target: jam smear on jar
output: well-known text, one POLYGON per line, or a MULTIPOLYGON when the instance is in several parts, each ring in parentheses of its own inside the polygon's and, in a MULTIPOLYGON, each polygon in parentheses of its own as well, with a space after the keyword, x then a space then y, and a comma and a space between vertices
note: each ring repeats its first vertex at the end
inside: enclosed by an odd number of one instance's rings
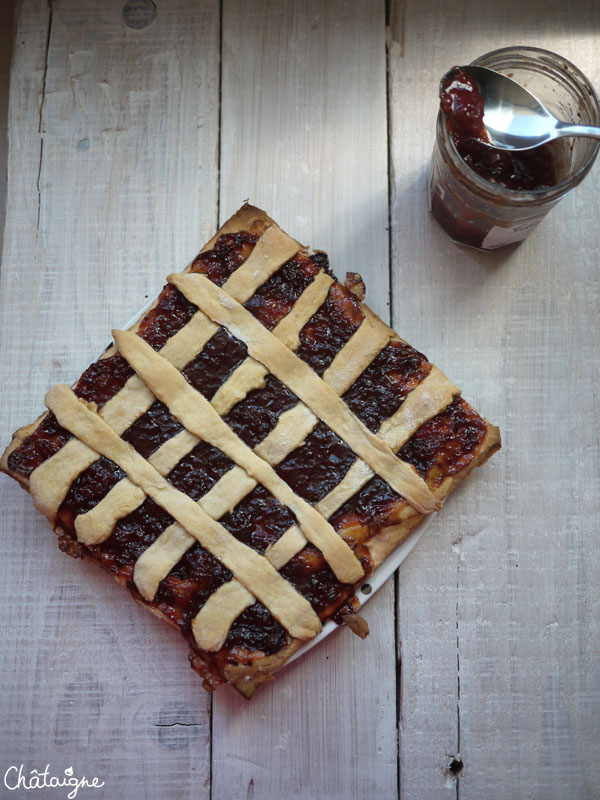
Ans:
POLYGON ((477 80, 456 66, 449 76, 442 83, 440 95, 440 106, 446 118, 447 127, 458 153, 468 166, 484 179, 508 189, 526 191, 550 188, 558 183, 555 154, 551 145, 547 144, 525 151, 512 151, 491 147, 483 121, 484 111, 484 100, 480 93, 477 80))

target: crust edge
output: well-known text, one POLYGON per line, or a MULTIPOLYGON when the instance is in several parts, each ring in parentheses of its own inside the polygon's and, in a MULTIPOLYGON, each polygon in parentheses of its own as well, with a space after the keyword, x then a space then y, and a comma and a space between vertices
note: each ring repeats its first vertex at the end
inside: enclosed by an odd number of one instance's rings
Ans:
MULTIPOLYGON (((484 419, 487 427, 486 433, 475 456, 469 465, 458 473, 443 480, 432 492, 437 499, 443 500, 463 481, 468 478, 474 469, 484 464, 501 446, 499 427, 493 425, 484 419)), ((425 515, 416 513, 400 523, 385 528, 370 541, 368 546, 375 568, 379 566, 408 536, 418 524, 425 520, 425 515)))
MULTIPOLYGON (((225 672, 226 681, 245 697, 249 699, 261 684, 273 679, 274 675, 305 642, 292 638, 289 643, 279 651, 261 660, 260 664, 252 667, 230 667, 225 672)), ((486 425, 486 433, 471 463, 458 473, 445 479, 433 491, 434 496, 440 500, 444 499, 464 480, 468 477, 475 468, 484 464, 501 446, 500 429, 484 418, 486 425)), ((378 567, 408 536, 426 516, 416 512, 401 522, 383 529, 371 539, 367 545, 372 557, 374 568, 378 567)))

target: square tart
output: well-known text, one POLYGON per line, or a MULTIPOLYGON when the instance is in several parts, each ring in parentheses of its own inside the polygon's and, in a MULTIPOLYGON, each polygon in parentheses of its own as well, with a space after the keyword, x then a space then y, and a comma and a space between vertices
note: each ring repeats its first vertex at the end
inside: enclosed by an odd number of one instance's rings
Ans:
POLYGON ((501 446, 498 430, 467 404, 442 372, 403 340, 363 303, 364 286, 359 276, 349 273, 344 286, 333 277, 325 252, 312 253, 281 230, 262 210, 246 204, 224 225, 183 273, 173 274, 153 305, 128 331, 113 331, 114 342, 71 388, 58 384, 46 394, 47 413, 15 433, 0 466, 23 486, 55 529, 60 549, 76 558, 89 557, 109 571, 139 602, 178 630, 190 646, 190 662, 210 691, 227 681, 247 698, 332 618, 364 637, 369 629, 356 613, 355 592, 425 516, 438 509, 450 490, 501 446))

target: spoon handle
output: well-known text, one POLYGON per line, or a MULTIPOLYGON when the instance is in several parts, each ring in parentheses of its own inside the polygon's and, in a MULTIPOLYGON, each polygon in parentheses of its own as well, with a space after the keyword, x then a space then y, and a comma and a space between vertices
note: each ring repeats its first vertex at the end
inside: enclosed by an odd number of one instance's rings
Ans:
POLYGON ((600 138, 600 127, 587 126, 570 124, 562 122, 558 122, 555 129, 555 135, 560 137, 573 136, 578 136, 596 138, 600 138))

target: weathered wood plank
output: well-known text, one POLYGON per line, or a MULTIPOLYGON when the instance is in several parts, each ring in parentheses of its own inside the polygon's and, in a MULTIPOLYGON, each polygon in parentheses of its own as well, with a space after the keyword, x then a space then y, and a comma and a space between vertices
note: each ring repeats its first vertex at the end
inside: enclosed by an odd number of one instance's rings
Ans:
POLYGON ((393 2, 390 59, 394 320, 402 335, 429 354, 464 389, 467 399, 503 429, 504 450, 451 499, 435 524, 401 570, 398 615, 402 653, 401 798, 452 798, 459 789, 443 770, 459 750, 465 767, 460 780, 460 800, 491 795, 496 787, 503 798, 594 797, 600 777, 597 756, 600 687, 598 623, 600 560, 595 543, 598 515, 597 381, 598 324, 597 255, 600 239, 596 220, 600 191, 596 168, 583 185, 560 204, 521 248, 484 255, 454 246, 427 212, 426 175, 433 144, 438 78, 454 63, 466 63, 486 51, 517 43, 546 47, 571 59, 600 87, 597 53, 600 9, 595 3, 516 3, 464 2, 448 16, 435 2, 393 2))
MULTIPOLYGON (((111 327, 121 325, 160 288, 168 271, 182 268, 214 230, 216 224, 219 44, 219 3, 193 4, 182 1, 160 4, 152 26, 135 30, 124 25, 120 0, 104 2, 25 0, 17 5, 9 128, 9 187, 2 275, 3 374, 5 385, 1 440, 41 411, 44 393, 53 383, 73 380, 108 340, 111 327)), ((197 677, 187 666, 186 649, 175 634, 129 601, 124 592, 91 565, 71 563, 58 549, 47 523, 35 511, 13 481, 1 481, 3 524, 0 565, 4 619, 1 717, 3 766, 24 764, 26 771, 51 765, 55 775, 72 765, 75 775, 97 776, 106 783, 106 797, 208 797, 210 734, 208 703, 197 677)), ((65 797, 62 789, 45 797, 65 797)))
POLYGON ((10 74, 10 66, 12 57, 13 35, 13 0, 5 0, 0 6, 0 253, 2 248, 3 236, 6 213, 6 189, 8 146, 8 139, 7 135, 10 74))
MULTIPOLYGON (((599 480, 597 438, 598 401, 597 168, 520 249, 486 256, 454 247, 426 212, 426 174, 432 145, 438 78, 449 65, 516 41, 554 48, 579 64, 600 87, 596 50, 600 11, 591 1, 572 4, 464 3, 451 14, 430 1, 392 3, 390 76, 394 322, 400 333, 442 365, 480 410, 503 427, 505 449, 452 499, 400 573, 398 613, 402 672, 400 717, 402 798, 454 797, 458 786, 443 770, 459 750, 465 765, 460 782, 460 798, 481 798, 496 786, 506 798, 592 798, 600 778, 597 753, 600 688, 598 637, 600 565, 595 545, 599 480)), ((18 5, 10 116, 9 196, 2 276, 3 366, 6 388, 2 437, 38 412, 47 386, 74 377, 104 343, 110 326, 125 322, 143 296, 155 294, 167 270, 180 268, 211 233, 216 222, 219 4, 160 3, 154 25, 137 31, 122 26, 122 3, 54 2, 47 54, 49 11, 45 1, 24 0, 18 5)), ((72 565, 49 542, 49 529, 10 481, 0 483, 4 516, 0 571, 10 646, 3 649, 1 749, 5 762, 100 776, 111 797, 208 797, 210 719, 198 679, 185 668, 185 648, 141 609, 128 608, 122 592, 90 565, 72 565)), ((370 304, 387 316, 387 199, 383 3, 251 4, 226 0, 224 9, 221 220, 247 196, 270 212, 295 236, 329 251, 338 274, 355 269, 367 277, 370 304)), ((390 584, 365 609, 373 634, 364 644, 342 630, 246 703, 227 689, 214 702, 213 797, 357 797, 396 797, 393 593, 390 584)))
MULTIPOLYGON (((289 233, 310 245, 328 250, 334 270, 342 277, 346 269, 361 272, 366 279, 369 303, 386 319, 388 298, 387 182, 384 3, 363 2, 260 3, 225 0, 223 18, 221 178, 221 219, 225 219, 247 197, 267 210, 289 233)), ((281 673, 272 686, 263 686, 249 704, 227 689, 218 692, 213 703, 213 800, 244 796, 277 800, 281 798, 363 798, 373 793, 389 799, 396 796, 395 660, 392 587, 389 583, 365 610, 372 634, 364 643, 345 629, 281 673)))

